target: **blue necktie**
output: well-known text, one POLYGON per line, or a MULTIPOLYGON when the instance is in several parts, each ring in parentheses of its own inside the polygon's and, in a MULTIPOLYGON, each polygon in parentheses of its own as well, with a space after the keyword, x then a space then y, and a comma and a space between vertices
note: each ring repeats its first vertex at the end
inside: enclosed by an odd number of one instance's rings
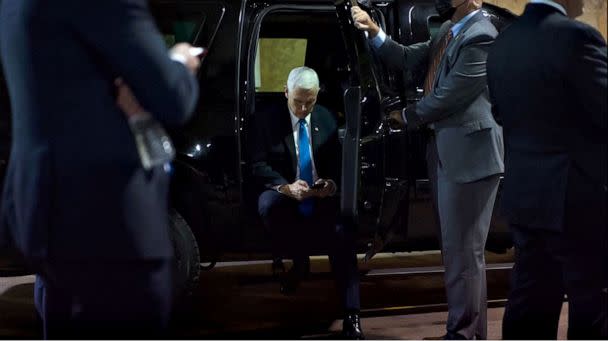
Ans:
MULTIPOLYGON (((310 187, 313 183, 313 173, 309 137, 305 119, 300 119, 299 122, 298 147, 299 153, 299 179, 307 182, 310 187)), ((310 198, 302 201, 299 206, 299 211, 303 216, 308 217, 312 215, 314 202, 312 198, 310 198)))

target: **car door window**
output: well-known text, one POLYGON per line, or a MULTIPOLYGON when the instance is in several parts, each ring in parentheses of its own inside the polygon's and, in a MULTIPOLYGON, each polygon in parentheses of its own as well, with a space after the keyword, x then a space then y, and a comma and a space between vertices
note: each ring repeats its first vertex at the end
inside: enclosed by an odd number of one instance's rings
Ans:
POLYGON ((289 72, 295 67, 306 66, 313 68, 319 75, 321 88, 317 103, 323 105, 338 117, 339 123, 343 120, 344 112, 343 96, 344 84, 348 77, 348 71, 345 48, 334 9, 330 8, 326 11, 311 12, 306 10, 284 9, 269 12, 261 21, 255 54, 252 76, 255 86, 255 102, 254 111, 260 110, 269 105, 285 102, 283 92, 289 72))
POLYGON ((308 40, 300 38, 262 38, 258 40, 255 64, 255 84, 256 92, 274 92, 283 93, 285 84, 286 77, 293 68, 304 65, 306 57, 306 52, 308 40))
POLYGON ((157 26, 163 35, 168 47, 180 42, 186 42, 203 46, 209 48, 218 29, 222 21, 225 10, 223 3, 219 1, 206 1, 194 2, 154 0, 150 2, 151 11, 156 19, 157 26))
POLYGON ((194 45, 208 48, 208 53, 203 62, 199 71, 199 102, 192 118, 185 127, 180 128, 178 136, 173 136, 177 146, 182 137, 192 136, 209 138, 220 136, 228 138, 234 138, 234 120, 226 117, 235 114, 237 99, 235 88, 236 70, 234 66, 238 53, 233 38, 238 36, 239 20, 239 6, 234 2, 227 2, 215 0, 150 0, 150 8, 156 20, 157 25, 169 46, 179 42, 188 42, 194 45), (224 37, 224 39, 214 39, 217 37, 224 37))

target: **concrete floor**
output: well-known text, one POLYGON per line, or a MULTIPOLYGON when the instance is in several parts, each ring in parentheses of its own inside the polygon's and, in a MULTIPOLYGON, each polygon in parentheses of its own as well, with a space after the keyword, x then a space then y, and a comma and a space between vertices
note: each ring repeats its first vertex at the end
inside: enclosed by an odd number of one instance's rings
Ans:
MULTIPOLYGON (((337 339, 342 328, 338 304, 326 258, 313 258, 311 279, 303 284, 294 296, 283 296, 278 291, 278 284, 270 279, 269 265, 262 263, 233 263, 221 264, 215 269, 202 275, 200 285, 173 322, 172 336, 176 338, 281 339, 337 339)), ((444 325, 447 317, 441 273, 411 274, 373 276, 371 270, 395 267, 430 266, 439 265, 438 253, 420 254, 395 254, 381 256, 366 264, 361 264, 362 274, 362 323, 367 339, 421 339, 429 337, 439 337, 445 333, 444 325)), ((40 338, 41 336, 33 305, 33 276, 0 278, 0 339, 13 338, 40 338)), ((507 290, 508 271, 488 271, 489 296, 492 308, 488 311, 489 339, 500 339, 504 300, 507 290)), ((567 309, 565 304, 560 323, 559 339, 566 339, 567 309)), ((488 263, 508 261, 510 255, 489 255, 488 263)))

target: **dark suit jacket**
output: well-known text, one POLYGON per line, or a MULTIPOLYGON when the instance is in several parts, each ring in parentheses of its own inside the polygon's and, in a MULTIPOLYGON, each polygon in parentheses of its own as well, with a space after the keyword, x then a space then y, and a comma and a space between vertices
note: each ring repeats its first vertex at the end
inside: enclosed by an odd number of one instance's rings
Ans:
POLYGON ((131 86, 140 103, 162 123, 172 125, 184 122, 193 110, 198 94, 197 81, 183 65, 168 58, 166 45, 157 30, 144 0, 81 1, 77 0, 3 0, 0 12, 0 54, 9 89, 12 108, 12 149, 3 196, 2 228, 7 229, 14 245, 31 261, 58 260, 115 260, 170 257, 173 253, 168 233, 167 192, 168 176, 160 168, 148 174, 141 168, 133 137, 125 117, 116 104, 115 76, 121 76, 131 86))
POLYGON ((541 4, 529 4, 523 15, 498 37, 488 57, 488 80, 496 114, 503 120, 506 155, 506 166, 502 207, 511 222, 532 227, 557 230, 562 228, 567 202, 570 208, 591 207, 589 214, 596 216, 606 210, 607 160, 607 62, 606 43, 599 33, 590 26, 568 18, 553 7, 541 4))
MULTIPOLYGON (((249 143, 252 168, 252 180, 255 185, 255 191, 258 195, 263 190, 270 189, 277 185, 287 184, 295 182, 297 166, 297 160, 289 110, 286 103, 256 113, 251 122, 250 129, 250 139, 249 143)), ((342 151, 338 136, 336 118, 327 109, 317 104, 311 114, 311 137, 313 148, 313 156, 317 173, 320 178, 333 180, 339 188, 341 180, 341 161, 342 151)))
MULTIPOLYGON (((434 81, 434 89, 415 104, 406 109, 409 130, 424 124, 431 124, 435 131, 437 151, 444 172, 451 181, 458 183, 470 183, 504 171, 502 131, 492 116, 486 77, 486 64, 487 52, 498 33, 488 18, 480 11, 468 20, 448 45, 440 63, 434 81)), ((407 46, 401 45, 388 38, 378 51, 383 63, 396 68, 416 70, 427 67, 429 58, 443 41, 451 26, 451 22, 445 22, 432 40, 407 46)))

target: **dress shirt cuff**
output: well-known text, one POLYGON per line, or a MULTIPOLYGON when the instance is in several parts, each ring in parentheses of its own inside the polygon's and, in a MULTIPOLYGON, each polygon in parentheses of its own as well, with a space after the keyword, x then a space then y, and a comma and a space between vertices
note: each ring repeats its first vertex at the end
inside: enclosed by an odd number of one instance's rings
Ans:
POLYGON ((275 185, 277 186, 273 186, 272 189, 282 194, 284 194, 280 192, 280 187, 284 185, 275 185))
POLYGON ((170 53, 169 57, 170 57, 171 60, 178 62, 184 65, 185 67, 187 64, 187 62, 186 58, 182 55, 177 53, 170 53))
POLYGON ((371 42, 373 47, 377 49, 379 49, 384 43, 386 39, 386 34, 381 28, 380 30, 376 36, 376 37, 373 38, 371 42))

